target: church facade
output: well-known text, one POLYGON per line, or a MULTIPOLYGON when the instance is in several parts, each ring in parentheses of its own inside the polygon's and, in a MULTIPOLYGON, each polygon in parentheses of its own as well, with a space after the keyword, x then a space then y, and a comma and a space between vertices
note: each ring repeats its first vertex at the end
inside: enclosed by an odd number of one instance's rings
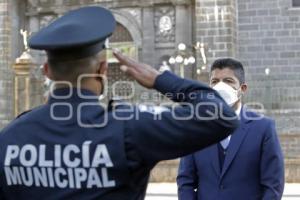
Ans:
MULTIPOLYGON (((15 108, 33 107, 43 103, 43 83, 40 67, 45 60, 45 52, 33 51, 29 52, 34 59, 35 64, 32 68, 28 79, 21 79, 16 90, 15 72, 12 67, 16 59, 24 52, 24 42, 20 30, 26 30, 29 34, 33 34, 53 20, 70 10, 84 6, 92 5, 101 6, 111 9, 117 21, 117 29, 110 39, 110 45, 121 49, 126 53, 158 69, 166 68, 182 76, 198 80, 207 81, 209 74, 209 66, 216 58, 225 57, 235 57, 243 63, 247 74, 246 79, 249 85, 249 91, 244 98, 244 102, 276 120, 277 128, 285 156, 287 181, 300 181, 300 116, 300 2, 296 0, 155 0, 12 0, 0 0, 0 104, 0 129, 13 119, 16 113, 15 108), (15 94, 28 95, 28 102, 14 102, 15 94), (26 92, 26 84, 30 90, 26 92)), ((153 180, 174 180, 176 169, 177 161, 163 162, 153 173, 153 180)), ((118 80, 131 81, 118 70, 118 66, 112 59, 109 74, 109 83, 110 87, 118 80)), ((119 94, 124 95, 130 93, 131 85, 122 84, 117 90, 119 94)), ((135 96, 133 101, 142 102, 141 96, 135 96)), ((156 101, 154 93, 147 100, 156 101)), ((138 95, 143 92, 144 88, 138 88, 138 95)))

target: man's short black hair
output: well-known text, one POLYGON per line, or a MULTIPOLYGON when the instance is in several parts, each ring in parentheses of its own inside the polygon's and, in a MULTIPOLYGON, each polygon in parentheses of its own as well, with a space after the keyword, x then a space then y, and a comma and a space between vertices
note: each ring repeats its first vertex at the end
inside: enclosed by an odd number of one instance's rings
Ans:
POLYGON ((210 72, 210 73, 216 69, 222 69, 227 68, 232 69, 236 77, 239 81, 240 85, 241 84, 245 83, 245 73, 244 68, 241 62, 238 61, 234 59, 230 58, 222 58, 214 61, 211 67, 210 72))
POLYGON ((51 68, 53 77, 55 80, 64 81, 68 81, 74 84, 76 84, 78 80, 78 76, 79 77, 84 74, 94 74, 99 66, 100 61, 102 61, 106 60, 106 53, 105 51, 101 51, 96 54, 85 58, 80 59, 76 59, 76 57, 75 56, 73 60, 67 61, 66 61, 58 59, 48 59, 48 63, 50 68, 51 68))

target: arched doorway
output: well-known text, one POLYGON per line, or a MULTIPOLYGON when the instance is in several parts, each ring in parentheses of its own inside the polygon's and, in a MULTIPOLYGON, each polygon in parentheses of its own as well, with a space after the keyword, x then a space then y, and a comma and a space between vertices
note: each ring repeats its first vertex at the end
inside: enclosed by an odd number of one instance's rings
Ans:
POLYGON ((120 70, 120 66, 117 60, 113 56, 111 50, 115 48, 119 49, 122 53, 131 57, 137 59, 137 54, 138 50, 130 33, 122 24, 118 23, 117 24, 116 28, 113 34, 109 39, 108 61, 108 71, 107 75, 108 79, 108 91, 107 96, 108 100, 110 99, 117 98, 126 99, 126 101, 134 101, 133 95, 136 91, 136 86, 131 78, 125 75, 125 73, 120 70))
MULTIPOLYGON (((137 59, 138 57, 138 46, 141 46, 141 36, 139 28, 133 21, 132 17, 120 11, 113 11, 115 17, 118 22, 114 33, 110 38, 110 47, 122 50, 125 54, 137 59)), ((20 16, 26 15, 22 21, 17 25, 26 30, 27 30, 33 34, 67 11, 67 9, 59 13, 55 12, 55 6, 45 13, 43 10, 36 12, 31 12, 32 6, 35 7, 39 5, 36 1, 24 1, 22 13, 20 10, 20 16)), ((45 97, 49 89, 49 85, 44 85, 45 77, 41 73, 40 66, 45 62, 46 58, 45 52, 32 50, 31 53, 33 56, 37 65, 31 70, 30 79, 30 89, 28 93, 30 94, 30 108, 44 103, 45 97)), ((114 96, 127 96, 132 93, 133 89, 136 88, 133 84, 116 84, 114 88, 115 94, 112 93, 112 85, 119 81, 127 81, 133 83, 131 79, 127 77, 124 73, 120 71, 117 61, 113 58, 112 54, 108 52, 108 60, 109 64, 108 77, 108 94, 105 100, 109 100, 114 96)), ((22 49, 21 45, 18 49, 22 49)), ((129 101, 133 101, 133 99, 129 99, 129 101)), ((52 2, 48 1, 50 5, 52 2)))
POLYGON ((115 43, 128 42, 133 42, 133 39, 130 33, 122 24, 118 23, 117 24, 117 25, 113 34, 110 38, 111 39, 109 39, 111 43, 115 43))

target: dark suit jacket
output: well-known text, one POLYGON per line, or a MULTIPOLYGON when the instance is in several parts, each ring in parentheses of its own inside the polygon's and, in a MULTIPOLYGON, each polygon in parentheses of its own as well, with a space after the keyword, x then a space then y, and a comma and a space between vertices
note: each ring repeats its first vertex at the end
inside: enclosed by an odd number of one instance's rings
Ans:
POLYGON ((180 162, 179 170, 177 179, 179 200, 186 200, 263 200, 280 200, 282 195, 284 186, 284 166, 283 157, 273 121, 265 117, 261 117, 257 121, 259 115, 244 108, 241 110, 241 126, 232 134, 230 143, 228 147, 222 170, 220 169, 220 165, 218 151, 218 145, 216 144, 195 153, 182 158, 180 162))

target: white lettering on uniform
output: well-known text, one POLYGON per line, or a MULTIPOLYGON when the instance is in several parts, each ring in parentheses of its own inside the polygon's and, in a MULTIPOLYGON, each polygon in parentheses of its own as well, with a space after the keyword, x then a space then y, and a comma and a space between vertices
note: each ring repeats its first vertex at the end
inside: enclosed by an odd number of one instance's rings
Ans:
POLYGON ((34 179, 35 185, 36 187, 40 187, 42 185, 43 187, 47 187, 48 186, 47 179, 46 168, 40 168, 34 167, 33 169, 34 179))
POLYGON ((61 145, 55 145, 54 148, 54 155, 55 153, 54 158, 55 167, 61 167, 61 145))
POLYGON ((52 167, 53 165, 53 161, 51 160, 46 160, 46 145, 42 144, 44 145, 40 145, 39 148, 39 166, 44 167, 52 167))
POLYGON ((53 173, 52 168, 47 168, 48 175, 49 179, 49 185, 52 189, 54 186, 54 179, 53 181, 54 177, 53 179, 53 173))
POLYGON ((92 141, 84 141, 80 147, 73 144, 66 145, 65 147, 59 144, 51 145, 41 144, 37 146, 30 144, 26 144, 22 146, 14 145, 8 145, 6 151, 4 162, 4 169, 7 185, 19 185, 40 187, 61 188, 74 188, 78 189, 83 188, 101 188, 116 187, 116 181, 110 178, 107 169, 114 166, 107 148, 105 144, 98 144, 92 148, 91 147, 92 141))
POLYGON ((74 171, 75 172, 76 186, 77 189, 81 188, 81 183, 86 180, 87 176, 87 174, 86 170, 85 170, 82 168, 75 168, 74 171))
POLYGON ((22 184, 20 175, 19 171, 17 167, 11 167, 13 168, 8 167, 4 167, 5 174, 6 176, 6 180, 8 185, 15 185, 20 184, 18 185, 22 184))
POLYGON ((101 188, 102 186, 102 184, 98 174, 95 168, 91 168, 89 172, 89 174, 87 182, 87 188, 93 188, 91 187, 96 186, 97 188, 101 188))
POLYGON ((113 165, 107 150, 106 145, 103 145, 99 144, 96 149, 95 152, 92 164, 92 167, 97 167, 101 164, 103 164, 107 167, 113 167, 113 165))
POLYGON ((11 160, 17 158, 19 154, 19 147, 16 145, 8 145, 7 149, 6 154, 4 165, 6 166, 10 166, 11 162, 11 160))
POLYGON ((64 150, 63 153, 63 158, 64 162, 66 165, 66 166, 70 167, 74 167, 74 168, 79 166, 80 162, 80 159, 79 158, 75 158, 72 162, 70 156, 71 152, 78 153, 80 152, 80 150, 77 146, 72 144, 73 145, 67 145, 64 150))
POLYGON ((21 167, 19 168, 22 180, 22 183, 23 181, 24 185, 29 186, 29 187, 33 185, 33 178, 31 168, 27 168, 27 167, 24 169, 24 167, 21 167), (26 172, 25 174, 25 170, 26 169, 27 174, 26 172))
POLYGON ((67 180, 61 180, 61 176, 64 175, 66 175, 66 171, 62 168, 58 168, 54 171, 54 175, 55 181, 56 183, 59 188, 66 188, 68 184, 67 180))
POLYGON ((37 161, 37 151, 36 147, 30 144, 28 144, 24 145, 21 149, 20 154, 20 162, 23 166, 30 167, 34 165, 37 161), (30 158, 27 161, 26 154, 27 153, 28 153, 30 158))
POLYGON ((102 168, 101 170, 102 174, 103 184, 104 187, 114 187, 116 185, 114 180, 108 180, 107 168, 102 168))
POLYGON ((90 145, 92 141, 85 141, 82 146, 82 155, 83 163, 83 167, 90 167, 90 161, 89 156, 90 158, 89 145, 90 145))
POLYGON ((70 188, 74 188, 74 179, 73 172, 72 168, 68 168, 68 174, 69 186, 70 188))

